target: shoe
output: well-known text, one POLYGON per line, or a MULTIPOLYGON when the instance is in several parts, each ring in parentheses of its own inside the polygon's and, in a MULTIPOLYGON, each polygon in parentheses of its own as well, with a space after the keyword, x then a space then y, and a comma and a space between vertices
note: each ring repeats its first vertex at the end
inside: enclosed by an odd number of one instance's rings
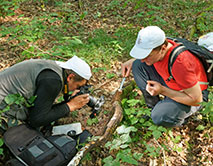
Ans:
POLYGON ((193 114, 199 111, 204 107, 202 106, 191 106, 191 107, 190 111, 186 114, 185 119, 189 117, 193 114))

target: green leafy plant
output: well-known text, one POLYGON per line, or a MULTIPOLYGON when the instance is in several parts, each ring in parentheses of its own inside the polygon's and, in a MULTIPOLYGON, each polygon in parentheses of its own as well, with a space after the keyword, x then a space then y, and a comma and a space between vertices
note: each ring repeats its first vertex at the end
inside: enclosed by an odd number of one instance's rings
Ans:
POLYGON ((107 70, 106 67, 97 67, 99 68, 94 68, 93 67, 92 72, 97 73, 95 72, 106 71, 107 70))
POLYGON ((82 160, 82 164, 84 161, 91 161, 92 159, 92 157, 90 153, 87 153, 82 160))
MULTIPOLYGON (((204 107, 201 112, 202 115, 204 115, 204 119, 205 117, 208 122, 210 126, 213 122, 213 87, 209 87, 208 91, 209 90, 208 100, 210 101, 201 103, 204 107)), ((201 129, 200 126, 199 129, 201 129)))
POLYGON ((24 1, 25 0, 12 0, 10 1, 0 0, 0 16, 6 17, 4 16, 10 16, 15 15, 15 12, 14 11, 19 8, 20 3, 24 1))
POLYGON ((118 134, 119 135, 116 135, 114 139, 112 140, 114 141, 110 141, 105 144, 105 147, 110 147, 110 150, 117 149, 117 150, 121 148, 122 149, 123 149, 129 146, 129 142, 130 144, 132 140, 131 139, 130 134, 131 130, 132 132, 136 132, 138 130, 135 127, 131 126, 132 127, 127 127, 124 125, 121 126, 116 129, 116 130, 118 134))
POLYGON ((104 7, 108 10, 112 10, 115 9, 122 6, 120 4, 122 3, 118 0, 113 0, 106 6, 104 7))
POLYGON ((20 106, 21 107, 29 107, 33 106, 33 103, 36 98, 36 96, 33 96, 28 99, 28 100, 24 98, 24 97, 19 94, 8 94, 10 95, 6 96, 4 100, 7 105, 4 109, 0 111, 0 113, 4 112, 9 110, 11 105, 15 104, 20 106))
MULTIPOLYGON (((9 109, 10 111, 10 107, 15 104, 19 106, 20 107, 29 107, 33 106, 33 103, 36 98, 36 96, 33 96, 28 99, 28 100, 24 98, 24 97, 19 94, 8 94, 10 95, 6 96, 4 100, 7 105, 3 110, 0 110, 0 115, 4 112, 8 111, 9 109)), ((2 138, 0 138, 0 155, 3 155, 3 150, 2 146, 4 143, 2 138)), ((0 124, 1 126, 1 122, 0 124)))
POLYGON ((106 76, 109 80, 110 79, 116 76, 115 75, 114 73, 107 73, 106 76))
POLYGON ((111 156, 109 156, 102 161, 106 164, 103 165, 120 165, 120 163, 127 163, 135 165, 139 164, 138 163, 136 159, 138 159, 143 156, 142 155, 138 153, 134 153, 134 156, 132 153, 130 147, 131 142, 132 144, 132 140, 130 136, 130 132, 135 132, 138 130, 134 127, 132 126, 126 127, 124 124, 116 129, 117 134, 116 134, 114 139, 112 141, 108 141, 105 145, 105 147, 110 148, 110 151, 114 150, 118 150, 118 152, 115 159, 111 156))
POLYGON ((114 159, 111 155, 107 157, 102 160, 104 162, 104 166, 120 166, 120 162, 116 159, 114 159))
POLYGON ((160 153, 160 147, 158 147, 156 148, 155 146, 147 144, 144 140, 143 144, 144 144, 146 148, 144 152, 148 154, 148 156, 154 157, 158 157, 160 155, 159 151, 160 153))
POLYGON ((0 155, 5 155, 3 154, 3 150, 2 146, 4 143, 2 138, 0 138, 0 155))
POLYGON ((201 125, 198 125, 196 128, 196 130, 201 131, 205 129, 205 126, 201 125))
POLYGON ((89 118, 87 121, 87 124, 90 126, 99 122, 97 117, 93 118, 89 118))
POLYGON ((167 131, 164 127, 160 126, 151 125, 153 126, 151 126, 147 129, 152 131, 152 134, 156 140, 157 139, 160 138, 162 136, 162 132, 166 132, 167 131))

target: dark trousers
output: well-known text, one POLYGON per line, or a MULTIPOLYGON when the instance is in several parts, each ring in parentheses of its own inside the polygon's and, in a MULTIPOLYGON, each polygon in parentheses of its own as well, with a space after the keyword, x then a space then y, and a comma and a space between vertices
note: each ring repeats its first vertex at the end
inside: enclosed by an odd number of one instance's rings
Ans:
MULTIPOLYGON (((185 105, 177 102, 165 96, 164 100, 160 100, 154 106, 152 110, 151 117, 153 121, 156 125, 161 125, 167 127, 181 126, 183 124, 185 117, 186 119, 189 115, 191 110, 191 106, 185 105)), ((146 63, 143 63, 139 60, 135 60, 133 63, 132 69, 133 75, 137 85, 143 93, 144 94, 145 92, 147 93, 145 89, 146 88, 147 80, 152 80, 156 81, 160 83, 164 86, 168 87, 165 83, 161 76, 158 74, 153 65, 151 66, 146 65, 146 63)), ((203 92, 203 97, 204 101, 208 101, 208 91, 206 90, 204 91, 203 92)), ((149 95, 151 96, 144 95, 145 98, 147 97, 152 98, 152 96, 154 101, 157 97, 149 95)))

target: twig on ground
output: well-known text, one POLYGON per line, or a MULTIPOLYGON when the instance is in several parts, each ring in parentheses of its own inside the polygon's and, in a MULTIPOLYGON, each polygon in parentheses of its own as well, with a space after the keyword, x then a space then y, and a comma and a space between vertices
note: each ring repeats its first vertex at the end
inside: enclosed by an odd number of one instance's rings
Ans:
POLYGON ((116 77, 114 77, 109 80, 97 86, 98 87, 94 89, 94 91, 99 89, 103 86, 116 79, 118 78, 116 77))
POLYGON ((164 148, 160 145, 158 141, 154 138, 155 142, 156 142, 163 152, 163 154, 164 166, 166 166, 165 152, 164 148))

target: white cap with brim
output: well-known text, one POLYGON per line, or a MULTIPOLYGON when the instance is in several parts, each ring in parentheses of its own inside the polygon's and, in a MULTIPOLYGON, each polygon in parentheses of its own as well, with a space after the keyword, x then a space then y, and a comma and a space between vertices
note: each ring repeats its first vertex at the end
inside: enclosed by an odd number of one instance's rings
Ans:
POLYGON ((56 61, 56 64, 65 69, 69 69, 74 71, 76 73, 83 78, 87 80, 89 80, 91 77, 92 76, 90 67, 85 61, 81 59, 76 56, 73 56, 72 58, 65 62, 56 61))
POLYGON ((134 46, 130 52, 130 55, 134 58, 139 59, 143 59, 147 57, 151 52, 153 49, 163 44, 166 38, 164 31, 159 28, 160 27, 154 26, 149 26, 139 31, 136 42, 134 46))

